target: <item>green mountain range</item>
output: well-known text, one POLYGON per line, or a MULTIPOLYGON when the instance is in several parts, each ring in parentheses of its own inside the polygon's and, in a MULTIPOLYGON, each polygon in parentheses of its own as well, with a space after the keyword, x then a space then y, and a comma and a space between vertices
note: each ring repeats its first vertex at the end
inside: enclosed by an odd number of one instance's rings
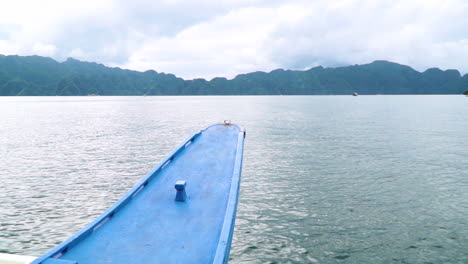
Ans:
POLYGON ((38 95, 50 96, 57 95, 328 95, 351 94, 355 92, 362 94, 461 94, 468 89, 468 74, 461 76, 458 70, 449 70, 443 71, 437 68, 432 68, 422 72, 418 72, 410 67, 387 61, 376 61, 369 64, 332 68, 316 67, 303 71, 277 69, 271 72, 257 72, 241 74, 230 80, 223 78, 215 78, 209 81, 203 79, 185 80, 172 74, 161 73, 151 70, 143 72, 107 67, 101 64, 80 61, 70 58, 60 63, 50 58, 37 56, 8 56, 0 55, 0 96, 14 96, 21 95, 25 96, 38 95))

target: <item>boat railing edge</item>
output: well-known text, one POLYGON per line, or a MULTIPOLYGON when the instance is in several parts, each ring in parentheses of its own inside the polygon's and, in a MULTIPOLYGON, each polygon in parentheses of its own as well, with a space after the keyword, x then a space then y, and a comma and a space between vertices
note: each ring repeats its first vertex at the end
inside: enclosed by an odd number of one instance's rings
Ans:
POLYGON ((235 161, 233 172, 233 176, 228 200, 227 205, 226 213, 223 224, 221 232, 213 262, 215 264, 223 264, 228 262, 232 239, 233 234, 234 230, 237 207, 239 196, 241 176, 242 166, 243 153, 244 149, 244 141, 246 133, 243 127, 238 126, 240 130, 238 138, 235 161))

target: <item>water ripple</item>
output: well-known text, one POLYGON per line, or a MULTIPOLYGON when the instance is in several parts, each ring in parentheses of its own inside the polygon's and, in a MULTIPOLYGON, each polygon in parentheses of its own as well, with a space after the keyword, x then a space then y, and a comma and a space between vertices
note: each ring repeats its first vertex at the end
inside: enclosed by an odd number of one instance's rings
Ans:
POLYGON ((209 124, 228 119, 240 123, 248 129, 240 200, 230 263, 468 263, 468 230, 466 220, 468 216, 468 164, 466 98, 454 96, 346 96, 295 96, 291 97, 110 97, 90 98, 82 97, 0 98, 0 252, 40 255, 81 228, 113 203, 144 175, 167 153, 188 135, 209 124))

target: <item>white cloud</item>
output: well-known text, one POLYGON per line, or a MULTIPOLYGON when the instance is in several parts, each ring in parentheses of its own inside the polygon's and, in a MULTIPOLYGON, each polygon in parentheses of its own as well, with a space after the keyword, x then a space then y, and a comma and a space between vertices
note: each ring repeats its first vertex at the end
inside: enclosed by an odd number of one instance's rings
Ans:
MULTIPOLYGON (((270 48, 271 57, 278 63, 284 66, 302 68, 314 64, 322 64, 329 66, 364 63, 379 59, 385 59, 408 64, 420 70, 435 66, 446 68, 457 68, 468 72, 468 65, 454 57, 455 50, 445 44, 450 43, 458 43, 454 46, 463 46, 468 38, 468 22, 465 18, 468 14, 468 8, 466 3, 461 1, 416 1, 394 1, 390 2, 382 1, 347 1, 338 6, 330 5, 324 2, 315 2, 308 15, 300 23, 290 24, 284 24, 272 35, 270 40, 272 44, 270 48)), ((458 48, 457 55, 466 56, 462 48, 458 48)))
POLYGON ((55 45, 50 44, 36 43, 32 48, 32 52, 37 55, 44 56, 52 57, 55 55, 56 49, 55 45))
POLYGON ((199 77, 231 76, 240 72, 257 70, 268 67, 269 62, 262 49, 265 40, 274 28, 275 24, 270 22, 275 18, 276 9, 243 8, 214 19, 208 22, 202 23, 189 27, 173 37, 168 37, 157 39, 147 39, 142 46, 134 52, 130 58, 129 64, 130 68, 152 68, 167 72, 177 72, 190 78, 199 77), (209 72, 205 71, 209 67, 209 72))
POLYGON ((277 68, 302 69, 318 65, 331 66, 366 63, 380 58, 411 65, 420 71, 430 67, 455 68, 468 73, 468 2, 461 0, 438 1, 434 0, 393 1, 353 0, 276 0, 272 1, 260 0, 204 0, 196 1, 166 0, 158 1, 90 0, 72 1, 50 0, 41 1, 19 0, 4 2, 0 11, 0 54, 17 54, 21 55, 38 54, 62 60, 71 56, 82 60, 95 61, 109 65, 142 70, 152 69, 172 73, 186 78, 223 76, 232 77, 239 73, 260 70, 268 71, 277 68))
POLYGON ((78 59, 82 59, 87 57, 85 53, 82 49, 78 48, 74 48, 76 49, 70 50, 72 51, 68 54, 69 56, 70 57, 78 59))

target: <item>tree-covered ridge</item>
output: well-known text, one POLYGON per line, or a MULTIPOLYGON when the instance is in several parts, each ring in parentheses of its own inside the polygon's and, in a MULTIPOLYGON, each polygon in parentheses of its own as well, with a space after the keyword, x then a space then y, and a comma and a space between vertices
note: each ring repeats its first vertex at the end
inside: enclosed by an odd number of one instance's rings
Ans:
POLYGON ((297 71, 278 69, 268 73, 260 72, 241 74, 230 80, 223 78, 215 78, 209 81, 204 79, 184 80, 172 74, 159 73, 152 70, 141 72, 108 67, 101 64, 79 61, 71 58, 61 63, 50 58, 35 56, 6 56, 0 55, 0 95, 6 96, 25 95, 205 95, 316 95, 351 94, 355 92, 362 94, 461 94, 468 89, 468 74, 462 77, 457 70, 449 70, 443 71, 434 67, 421 73, 407 66, 385 61, 376 61, 370 64, 331 68, 317 67, 304 71, 297 71))

